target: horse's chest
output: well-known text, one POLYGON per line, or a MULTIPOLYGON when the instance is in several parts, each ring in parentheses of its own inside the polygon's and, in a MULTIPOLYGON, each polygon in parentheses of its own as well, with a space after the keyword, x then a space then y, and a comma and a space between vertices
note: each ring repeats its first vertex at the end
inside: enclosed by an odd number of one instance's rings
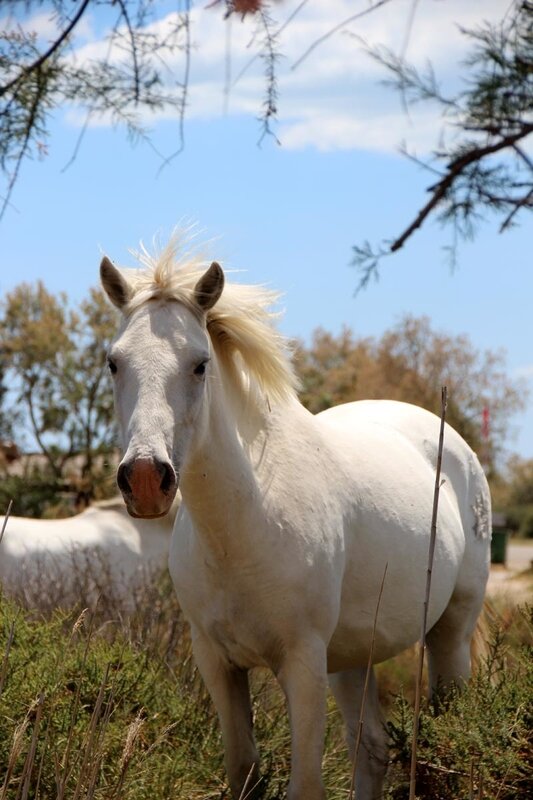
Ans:
POLYGON ((236 586, 228 587, 210 592, 209 598, 204 594, 202 603, 196 605, 191 615, 193 624, 198 625, 220 653, 224 660, 242 668, 271 665, 276 638, 275 629, 270 618, 260 603, 256 601, 253 594, 236 586))
POLYGON ((274 588, 266 584, 263 576, 250 577, 237 572, 212 569, 206 561, 195 564, 195 568, 175 577, 175 585, 179 601, 189 622, 203 633, 219 651, 225 660, 243 668, 271 665, 275 661, 279 636, 279 623, 275 609, 275 597, 277 593, 274 588))
POLYGON ((222 655, 224 660, 241 668, 250 668, 256 666, 270 666, 270 661, 265 650, 265 640, 260 641, 254 632, 253 627, 247 625, 244 621, 219 615, 212 617, 207 626, 207 633, 209 638, 222 655))

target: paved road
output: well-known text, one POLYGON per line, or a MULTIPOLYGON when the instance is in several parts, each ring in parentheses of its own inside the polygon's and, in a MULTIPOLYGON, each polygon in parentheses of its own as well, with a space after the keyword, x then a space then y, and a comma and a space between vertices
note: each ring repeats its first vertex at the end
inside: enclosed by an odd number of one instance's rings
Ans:
POLYGON ((532 566, 533 558, 533 543, 516 543, 510 542, 507 546, 505 565, 492 565, 488 583, 487 590, 490 594, 503 592, 515 596, 517 602, 533 602, 533 581, 531 577, 523 579, 517 577, 532 566))

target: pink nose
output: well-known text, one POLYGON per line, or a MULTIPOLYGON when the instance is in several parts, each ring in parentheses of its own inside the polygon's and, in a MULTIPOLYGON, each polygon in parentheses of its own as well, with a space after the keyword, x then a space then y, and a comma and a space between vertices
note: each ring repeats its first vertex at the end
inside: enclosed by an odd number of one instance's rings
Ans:
POLYGON ((118 468, 117 477, 117 483, 124 497, 129 513, 133 516, 147 518, 161 516, 167 513, 176 494, 178 482, 175 472, 170 462, 164 462, 150 458, 139 458, 128 462, 123 461, 118 468))

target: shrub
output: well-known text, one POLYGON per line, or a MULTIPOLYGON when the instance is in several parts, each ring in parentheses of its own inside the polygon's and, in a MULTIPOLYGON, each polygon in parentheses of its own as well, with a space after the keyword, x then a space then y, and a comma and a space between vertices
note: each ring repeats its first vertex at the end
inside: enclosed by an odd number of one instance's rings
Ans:
POLYGON ((136 647, 122 631, 109 638, 96 631, 93 620, 84 611, 79 617, 58 613, 48 620, 33 620, 3 598, 1 606, 2 648, 5 654, 0 683, 0 770, 7 797, 56 798, 141 798, 194 797, 194 781, 208 785, 214 760, 220 770, 220 747, 210 705, 193 667, 186 642, 183 646, 179 672, 172 672, 158 656, 154 642, 148 651, 136 647), (204 751, 215 755, 204 761, 204 751))
POLYGON ((62 487, 60 482, 40 472, 36 472, 29 476, 3 475, 0 479, 0 515, 5 515, 10 501, 13 500, 12 515, 37 518, 42 516, 45 509, 60 504, 62 487))
MULTIPOLYGON (((467 687, 448 696, 445 706, 438 709, 427 704, 421 713, 417 768, 417 800, 467 800, 472 797, 482 797, 486 800, 509 800, 533 795, 533 710, 531 704, 533 693, 533 651, 531 646, 533 627, 530 616, 532 609, 514 613, 511 625, 494 627, 489 645, 489 652, 467 687)), ((390 775, 389 799, 400 800, 409 796, 410 747, 413 721, 411 706, 400 693, 396 698, 387 727, 393 743, 393 764, 390 775)))
MULTIPOLYGON (((194 667, 188 636, 168 580, 148 587, 144 600, 140 597, 135 614, 126 621, 105 616, 104 612, 53 612, 43 619, 0 597, 0 785, 0 795, 7 800, 82 800, 221 800, 229 797, 222 763, 222 749, 215 712, 194 667)), ((439 715, 427 704, 421 718, 417 792, 418 800, 465 800, 472 796, 492 800, 531 796, 531 753, 533 661, 530 657, 532 625, 524 613, 502 608, 499 627, 494 628, 489 654, 464 692, 453 694, 439 715)), ((290 742, 284 698, 271 676, 259 670, 252 683, 256 732, 262 758, 263 800, 284 799, 290 763, 290 742)), ((380 679, 395 693, 388 705, 388 728, 393 744, 387 798, 397 800, 407 797, 412 721, 411 702, 395 689, 403 682, 411 685, 416 666, 402 655, 401 667, 381 665, 380 679)), ((324 770, 329 800, 347 800, 350 774, 339 715, 330 698, 324 770)))

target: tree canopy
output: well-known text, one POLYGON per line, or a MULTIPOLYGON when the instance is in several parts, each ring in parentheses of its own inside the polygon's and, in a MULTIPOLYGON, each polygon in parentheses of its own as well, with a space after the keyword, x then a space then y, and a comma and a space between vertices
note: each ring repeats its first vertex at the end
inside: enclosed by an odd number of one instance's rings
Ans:
MULTIPOLYGON (((0 218, 5 210, 25 159, 46 153, 52 112, 67 103, 85 111, 87 119, 104 115, 116 126, 123 126, 131 138, 151 140, 142 122, 142 111, 172 111, 178 118, 177 153, 183 148, 184 122, 189 101, 189 82, 194 55, 190 27, 191 2, 179 3, 171 27, 157 28, 158 4, 150 0, 24 0, 6 0, 3 7, 25 15, 27 24, 6 25, 0 32, 0 168, 7 179, 7 189, 0 203, 0 218), (106 21, 100 47, 92 51, 91 57, 77 61, 76 36, 91 11, 106 21), (51 42, 43 39, 28 21, 29 15, 43 8, 55 27, 51 42), (165 63, 179 52, 183 54, 181 74, 169 71, 165 63)), ((427 201, 399 235, 377 247, 366 242, 354 248, 354 260, 362 286, 377 272, 380 259, 399 250, 428 219, 435 217, 453 229, 451 254, 459 237, 472 235, 480 218, 487 213, 498 215, 500 231, 508 230, 524 213, 533 209, 533 162, 526 146, 533 131, 533 1, 512 0, 497 24, 486 23, 463 33, 471 42, 471 54, 463 66, 465 89, 449 97, 441 88, 431 68, 421 75, 403 56, 381 48, 367 50, 381 65, 406 103, 437 102, 447 123, 448 140, 437 145, 431 160, 420 164, 432 175, 427 201)), ((222 20, 251 14, 257 18, 258 31, 253 41, 253 58, 260 57, 264 62, 265 86, 260 119, 263 134, 275 134, 278 91, 279 35, 307 3, 302 1, 282 24, 276 20, 285 5, 261 0, 216 0, 206 6, 222 20)), ((311 42, 297 69, 305 70, 305 55, 314 49, 319 55, 322 42, 370 13, 381 14, 393 9, 392 0, 373 0, 311 42)), ((399 17, 399 24, 409 27, 416 12, 416 1, 406 19, 399 17)), ((354 47, 361 46, 361 40, 354 38, 354 47)))
POLYGON ((414 160, 432 175, 427 201, 401 234, 374 249, 368 242, 354 247, 353 263, 360 273, 360 285, 364 286, 376 274, 381 259, 398 251, 431 216, 453 229, 452 245, 449 249, 454 263, 458 238, 472 238, 479 220, 488 214, 499 216, 501 233, 516 223, 520 214, 533 209, 533 161, 526 142, 533 132, 533 2, 529 0, 513 0, 497 24, 486 23, 462 33, 471 41, 470 54, 464 65, 464 89, 453 96, 447 96, 442 90, 430 64, 424 75, 385 47, 368 51, 389 72, 391 85, 402 95, 406 104, 418 102, 437 102, 448 124, 448 140, 438 144, 430 161, 414 160))
MULTIPOLYGON (((47 462, 46 474, 27 478, 23 492, 33 494, 23 508, 25 514, 38 513, 41 486, 49 492, 65 492, 83 503, 114 491, 114 470, 104 466, 116 451, 112 389, 105 363, 105 354, 118 322, 116 313, 99 290, 94 289, 75 309, 64 295, 53 296, 41 281, 34 285, 20 284, 0 303, 0 349, 7 391, 0 395, 0 416, 21 451, 37 448, 47 462), (71 462, 75 456, 77 466, 73 472, 71 462)), ((379 338, 359 337, 346 327, 338 336, 318 328, 309 347, 300 342, 295 351, 295 366, 302 383, 301 400, 314 414, 333 405, 354 400, 385 398, 413 403, 440 414, 441 385, 448 385, 448 420, 476 451, 491 474, 502 468, 502 455, 508 447, 511 417, 523 408, 526 398, 521 382, 512 378, 507 371, 503 352, 478 351, 465 335, 451 335, 434 329, 427 317, 406 316, 379 338)), ((519 479, 515 468, 516 482, 526 485, 528 480, 519 479)), ((5 499, 0 491, 0 504, 5 499)))
POLYGON ((441 385, 448 385, 447 420, 469 443, 489 470, 494 469, 507 444, 511 416, 524 407, 525 395, 521 382, 512 380, 506 371, 504 354, 500 352, 477 351, 466 335, 450 335, 433 329, 428 318, 408 316, 378 338, 357 338, 351 330, 345 328, 337 337, 321 329, 316 330, 310 347, 300 346, 296 355, 297 370, 302 382, 302 402, 314 413, 342 402, 365 399, 394 399, 419 405, 439 415, 441 408, 441 385))
POLYGON ((97 455, 108 453, 114 448, 114 424, 113 401, 105 366, 105 352, 116 327, 116 314, 99 290, 93 289, 76 311, 71 309, 65 296, 53 296, 40 281, 35 285, 21 284, 8 294, 0 306, 0 351, 5 370, 6 383, 11 389, 3 395, 2 414, 16 441, 22 447, 38 447, 45 458, 52 481, 66 483, 65 472, 69 460, 74 456, 81 458, 79 472, 74 485, 65 487, 88 500, 95 495, 98 484, 105 477, 101 464, 97 463, 97 455))

